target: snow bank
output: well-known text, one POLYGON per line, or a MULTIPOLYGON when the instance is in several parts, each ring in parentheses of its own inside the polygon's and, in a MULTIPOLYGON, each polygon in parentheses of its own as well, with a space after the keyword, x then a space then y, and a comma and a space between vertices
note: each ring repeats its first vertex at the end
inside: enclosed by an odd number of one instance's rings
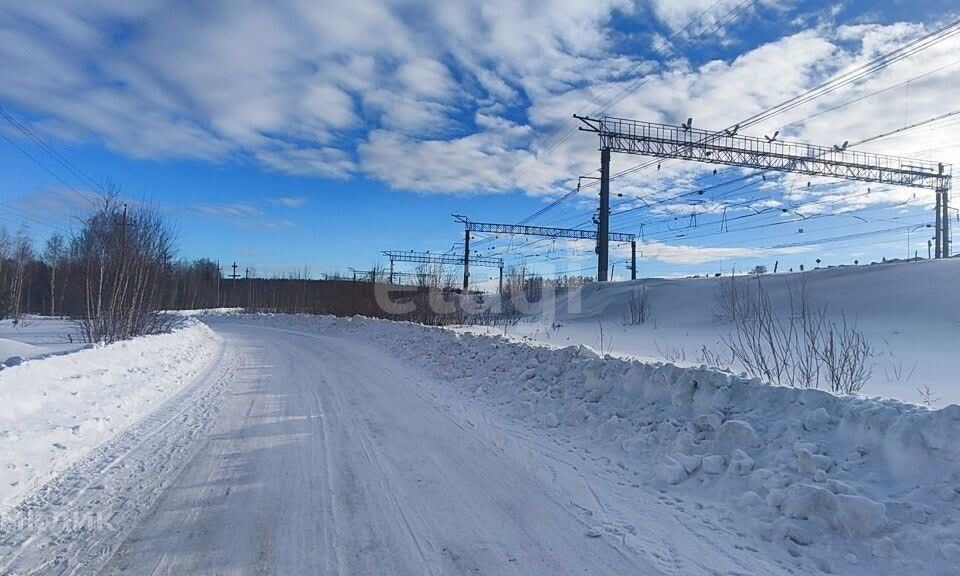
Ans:
POLYGON ((0 338, 0 370, 4 367, 16 365, 26 359, 39 356, 44 355, 45 351, 40 347, 10 339, 0 338))
POLYGON ((197 309, 191 310, 180 310, 172 311, 171 313, 181 316, 188 317, 209 316, 230 315, 243 312, 243 309, 234 307, 231 308, 224 307, 220 308, 197 309))
POLYGON ((936 411, 895 401, 839 397, 817 390, 774 387, 713 370, 601 357, 584 346, 551 349, 514 343, 501 338, 361 318, 349 319, 251 316, 243 320, 357 337, 376 342, 395 355, 423 366, 461 393, 533 426, 566 435, 578 444, 606 455, 624 471, 625 481, 642 480, 663 489, 681 491, 696 499, 725 502, 742 527, 786 547, 791 555, 819 555, 839 573, 851 573, 853 564, 865 570, 871 565, 887 574, 892 569, 944 567, 927 573, 952 573, 951 555, 960 536, 960 408, 954 405, 936 411))
MULTIPOLYGON (((830 317, 838 321, 843 317, 857 324, 873 346, 872 377, 862 392, 915 403, 932 402, 935 407, 960 402, 960 388, 955 381, 960 365, 955 349, 960 319, 950 287, 960 283, 960 258, 945 260, 854 266, 765 275, 761 279, 775 310, 788 311, 791 298, 797 299, 802 282, 814 310, 825 306, 830 317), (929 386, 933 397, 926 397, 919 390, 929 386)), ((692 366, 700 364, 703 346, 726 359, 730 355, 721 340, 734 326, 717 318, 716 301, 721 282, 730 282, 728 278, 648 279, 629 282, 594 283, 558 297, 555 307, 539 310, 507 330, 514 340, 534 340, 552 346, 584 344, 600 351, 600 322, 607 340, 601 348, 618 356, 692 366), (625 325, 633 292, 645 289, 651 318, 644 326, 625 325)), ((503 328, 463 327, 468 331, 493 334, 503 332, 503 328)))
POLYGON ((203 324, 190 320, 173 333, 139 338, 102 347, 92 348, 65 355, 30 361, 0 371, 0 510, 10 507, 32 488, 42 483, 93 448, 134 422, 192 380, 208 366, 220 350, 219 337, 203 324))

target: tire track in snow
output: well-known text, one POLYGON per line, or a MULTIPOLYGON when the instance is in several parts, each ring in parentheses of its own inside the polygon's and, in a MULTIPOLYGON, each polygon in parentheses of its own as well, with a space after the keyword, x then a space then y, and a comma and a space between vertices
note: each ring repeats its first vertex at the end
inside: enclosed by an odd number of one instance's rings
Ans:
MULTIPOLYGON (((358 418, 355 411, 349 410, 338 392, 335 383, 327 385, 339 414, 350 414, 350 419, 354 425, 352 429, 357 431, 359 444, 366 459, 379 470, 378 480, 384 491, 389 497, 403 524, 404 529, 413 542, 422 561, 431 576, 439 573, 435 570, 440 568, 436 556, 436 549, 432 542, 423 534, 415 530, 406 507, 401 501, 397 489, 391 485, 389 479, 391 475, 386 466, 381 453, 376 447, 367 423, 358 418), (430 555, 425 551, 425 546, 429 548, 430 555)), ((349 359, 341 354, 337 354, 347 363, 349 359)), ((327 352, 337 353, 336 349, 331 349, 327 352)), ((421 524, 422 519, 417 518, 421 524)))
POLYGON ((217 408, 217 399, 235 372, 230 361, 236 357, 235 351, 222 343, 217 356, 205 373, 133 426, 107 442, 26 498, 0 522, 0 574, 70 575, 83 570, 93 571, 108 560, 126 537, 138 518, 147 512, 160 494, 195 453, 194 440, 207 429, 217 408))

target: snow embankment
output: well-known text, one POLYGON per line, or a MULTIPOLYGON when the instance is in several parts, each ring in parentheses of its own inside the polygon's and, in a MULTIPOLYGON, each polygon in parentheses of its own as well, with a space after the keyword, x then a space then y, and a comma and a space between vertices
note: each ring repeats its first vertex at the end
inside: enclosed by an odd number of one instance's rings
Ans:
POLYGON ((741 530, 784 547, 791 557, 805 558, 811 568, 842 573, 904 573, 908 569, 923 569, 932 574, 951 574, 960 560, 960 406, 952 405, 937 411, 895 401, 836 396, 818 390, 775 387, 714 370, 602 357, 584 346, 552 349, 514 343, 498 337, 454 333, 448 330, 359 318, 249 317, 246 321, 370 339, 391 353, 427 369, 471 401, 477 401, 546 434, 558 435, 614 462, 615 481, 630 484, 638 481, 712 504, 725 505, 741 530))
POLYGON ((184 326, 169 334, 142 337, 106 346, 82 350, 71 354, 30 361, 0 371, 0 511, 13 506, 23 495, 44 482, 92 449, 130 425, 194 379, 209 366, 221 349, 220 338, 204 325, 189 319, 184 326))
POLYGON ((231 307, 222 307, 220 308, 208 308, 202 309, 180 310, 171 311, 170 313, 180 316, 187 317, 217 316, 238 314, 243 312, 243 308, 231 307))
MULTIPOLYGON (((823 268, 797 273, 767 274, 759 278, 777 317, 789 319, 791 306, 799 307, 802 292, 811 310, 824 310, 828 319, 837 322, 846 321, 858 327, 871 345, 873 355, 867 365, 872 374, 862 392, 867 395, 887 397, 914 403, 927 403, 939 407, 960 402, 960 386, 956 385, 960 362, 955 350, 960 324, 953 287, 960 283, 960 259, 823 268)), ((720 278, 648 279, 626 282, 594 283, 580 289, 560 294, 553 306, 532 305, 533 313, 522 318, 518 325, 509 327, 468 326, 461 329, 479 333, 507 333, 515 339, 533 340, 553 346, 581 344, 619 356, 671 362, 688 366, 702 363, 705 349, 738 372, 744 368, 731 360, 729 348, 722 341, 736 329, 731 321, 718 318, 718 306, 730 276, 720 278), (629 323, 631 300, 641 293, 646 299, 648 320, 640 326, 629 323)), ((755 289, 757 277, 740 277, 742 294, 755 289)))

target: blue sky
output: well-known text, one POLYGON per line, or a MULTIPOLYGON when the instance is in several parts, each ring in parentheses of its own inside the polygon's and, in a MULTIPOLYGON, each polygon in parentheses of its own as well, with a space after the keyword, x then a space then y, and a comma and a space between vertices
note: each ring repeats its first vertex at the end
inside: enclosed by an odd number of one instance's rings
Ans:
MULTIPOLYGON (((450 213, 493 222, 518 222, 575 186, 578 176, 594 173, 599 161, 594 136, 574 131, 573 112, 600 113, 675 124, 692 115, 700 127, 722 129, 956 18, 956 9, 947 1, 834 3, 770 0, 629 0, 456 3, 357 1, 348 3, 300 2, 120 2, 100 0, 80 6, 70 2, 13 3, 0 6, 0 105, 49 148, 0 119, 0 201, 0 222, 12 230, 25 221, 38 239, 69 228, 88 209, 92 195, 109 182, 131 200, 156 203, 177 225, 183 258, 211 257, 270 275, 305 267, 313 274, 374 265, 381 250, 459 250, 463 232, 450 213)), ((644 234, 641 275, 697 274, 778 262, 782 268, 906 256, 906 227, 919 226, 910 242, 923 253, 933 194, 808 179, 788 177, 741 187, 722 184, 747 173, 674 163, 615 180, 613 230, 644 234), (677 194, 706 186, 705 202, 692 203, 677 194), (816 245, 814 241, 877 231, 874 235, 816 245), (640 207, 640 196, 655 206, 640 207)), ((826 144, 864 138, 953 110, 960 67, 955 61, 959 41, 951 39, 854 85, 750 129, 756 135, 780 130, 790 139, 826 144)), ((546 273, 586 270, 595 262, 589 244, 476 236, 477 249, 546 273)), ((866 150, 952 162, 958 148, 948 120, 865 146, 866 150)), ((596 190, 587 189, 533 221, 538 224, 589 228, 596 190)), ((641 163, 643 158, 614 156, 613 173, 641 163)), ((614 256, 621 276, 626 253, 614 256)))

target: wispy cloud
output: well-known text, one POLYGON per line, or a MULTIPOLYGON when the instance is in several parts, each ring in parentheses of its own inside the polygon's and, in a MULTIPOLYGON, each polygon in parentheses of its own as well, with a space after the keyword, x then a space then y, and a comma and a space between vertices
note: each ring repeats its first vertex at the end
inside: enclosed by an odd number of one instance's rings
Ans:
POLYGON ((306 197, 276 197, 269 200, 274 204, 288 208, 296 208, 304 206, 308 201, 306 197))
POLYGON ((206 203, 198 204, 192 208, 197 212, 204 215, 233 218, 243 217, 241 218, 258 217, 263 215, 263 211, 254 204, 246 202, 230 202, 226 203, 206 203))
POLYGON ((249 202, 227 202, 223 203, 204 203, 196 205, 190 208, 194 213, 202 216, 220 218, 240 227, 255 229, 279 229, 292 227, 296 224, 288 219, 272 217, 256 204, 249 202))

